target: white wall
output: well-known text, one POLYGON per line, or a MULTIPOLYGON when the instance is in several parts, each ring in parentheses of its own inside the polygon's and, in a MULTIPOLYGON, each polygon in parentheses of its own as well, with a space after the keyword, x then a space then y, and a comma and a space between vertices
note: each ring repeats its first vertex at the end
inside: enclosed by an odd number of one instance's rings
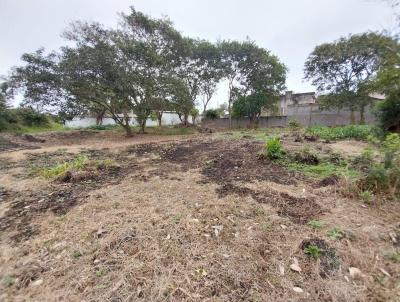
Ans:
MULTIPOLYGON (((96 118, 90 117, 76 117, 70 121, 66 121, 65 127, 72 128, 83 128, 92 126, 96 125, 96 118)), ((179 117, 176 113, 170 112, 165 112, 162 117, 162 126, 168 126, 175 125, 181 123, 179 117)), ((115 125, 115 121, 111 118, 107 117, 103 118, 102 125, 115 125)), ((147 119, 146 126, 151 127, 159 125, 157 120, 147 119)), ((130 121, 131 125, 137 126, 138 124, 134 116, 130 121)), ((192 118, 193 117, 189 116, 189 122, 192 122, 192 118)))

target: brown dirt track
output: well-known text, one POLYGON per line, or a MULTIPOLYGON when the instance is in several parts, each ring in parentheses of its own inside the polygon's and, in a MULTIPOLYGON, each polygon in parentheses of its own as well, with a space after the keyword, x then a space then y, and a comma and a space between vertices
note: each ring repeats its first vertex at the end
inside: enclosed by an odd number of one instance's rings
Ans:
MULTIPOLYGON (((83 131, 39 136, 46 142, 28 142, 21 137, 5 136, 0 159, 0 255, 1 301, 392 301, 400 298, 400 265, 386 258, 384 253, 397 249, 388 233, 400 234, 400 204, 394 203, 366 207, 358 201, 344 198, 338 191, 340 184, 336 179, 321 182, 290 171, 260 156, 264 144, 248 139, 234 140, 217 138, 211 135, 182 137, 138 136, 128 140, 105 131, 96 133, 83 131), (85 154, 92 160, 111 159, 119 164, 73 182, 48 181, 33 174, 34 168, 50 167, 57 163, 73 159, 78 154, 85 154), (318 261, 305 254, 304 248, 311 244, 317 245, 323 252, 318 261), (340 227, 346 236, 340 240, 331 240, 326 232, 333 227, 340 227), (314 230, 306 224, 312 218, 327 222, 322 230, 314 230), (348 267, 358 267, 364 275, 354 279, 349 276, 348 267), (289 268, 296 260, 303 271, 295 272, 289 268), (293 292, 293 287, 303 288, 303 293, 293 292)), ((296 145, 291 140, 286 145, 296 145)))

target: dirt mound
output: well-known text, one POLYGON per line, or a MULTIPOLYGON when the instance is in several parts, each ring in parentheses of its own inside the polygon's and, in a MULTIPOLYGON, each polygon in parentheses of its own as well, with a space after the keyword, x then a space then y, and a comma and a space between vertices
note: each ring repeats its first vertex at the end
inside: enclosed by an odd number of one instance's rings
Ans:
POLYGON ((255 191, 248 188, 235 185, 231 183, 226 183, 217 189, 218 196, 221 198, 231 194, 235 194, 243 197, 246 196, 250 196, 259 203, 264 203, 269 204, 278 209, 277 212, 281 217, 286 217, 296 223, 303 224, 307 223, 311 219, 316 217, 324 212, 324 211, 313 198, 295 197, 286 193, 282 193, 271 191, 255 191))
POLYGON ((325 187, 333 185, 335 185, 339 182, 340 178, 336 175, 331 175, 321 180, 316 186, 317 187, 325 187))
POLYGON ((42 143, 46 142, 46 140, 45 139, 41 139, 33 136, 33 135, 28 134, 24 134, 23 136, 23 140, 24 139, 29 142, 42 143))

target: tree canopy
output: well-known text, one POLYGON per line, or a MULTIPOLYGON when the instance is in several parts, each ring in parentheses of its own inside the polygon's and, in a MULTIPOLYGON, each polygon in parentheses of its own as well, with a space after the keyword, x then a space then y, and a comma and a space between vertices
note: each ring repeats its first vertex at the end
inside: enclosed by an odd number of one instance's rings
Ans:
POLYGON ((352 115, 352 122, 355 122, 354 112, 359 110, 362 122, 365 108, 371 101, 369 97, 367 87, 371 81, 376 75, 386 54, 388 45, 392 45, 394 42, 390 37, 372 32, 356 35, 351 35, 331 43, 327 43, 317 46, 309 56, 305 64, 305 79, 310 80, 320 93, 325 94, 320 99, 322 107, 327 108, 347 109, 351 111, 352 115))
POLYGON ((176 30, 170 20, 166 18, 157 19, 146 15, 131 7, 129 14, 120 14, 121 22, 117 28, 106 28, 101 23, 77 21, 71 24, 63 34, 69 43, 58 51, 47 53, 42 49, 21 56, 24 64, 12 70, 7 91, 10 96, 22 92, 24 99, 24 105, 31 106, 40 111, 57 111, 62 119, 69 119, 76 115, 89 114, 100 120, 106 113, 125 129, 127 135, 131 135, 132 113, 143 131, 148 117, 153 113, 161 124, 163 111, 170 110, 177 112, 184 125, 189 124, 188 118, 195 106, 201 104, 204 113, 221 80, 226 79, 229 84, 229 97, 228 108, 230 113, 233 102, 243 97, 249 102, 256 101, 255 107, 259 105, 258 96, 263 95, 263 105, 277 100, 276 96, 284 89, 287 68, 274 55, 250 41, 223 41, 215 44, 208 41, 186 37, 176 30))

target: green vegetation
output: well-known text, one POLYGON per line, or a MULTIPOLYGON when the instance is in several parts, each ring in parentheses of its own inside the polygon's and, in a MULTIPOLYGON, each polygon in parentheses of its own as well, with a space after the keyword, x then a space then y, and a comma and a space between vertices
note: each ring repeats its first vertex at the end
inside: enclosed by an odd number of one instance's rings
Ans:
POLYGON ((97 270, 96 271, 95 273, 97 277, 101 277, 105 275, 107 272, 104 268, 101 268, 97 270))
POLYGON ((381 144, 380 142, 380 150, 383 155, 383 162, 376 162, 372 160, 368 156, 364 155, 367 158, 366 161, 370 161, 370 165, 365 167, 363 176, 359 183, 360 189, 364 191, 369 191, 372 193, 387 193, 392 199, 396 200, 400 194, 400 136, 397 134, 389 134, 381 144))
POLYGON ((313 220, 315 219, 308 221, 308 225, 315 229, 321 229, 325 226, 325 222, 318 220, 313 220))
POLYGON ((19 108, 11 109, 3 108, 3 110, 0 110, 0 132, 5 131, 9 132, 22 133, 33 133, 51 131, 59 131, 63 130, 63 126, 55 121, 51 116, 37 112, 31 108, 25 108, 21 107, 19 108))
POLYGON ((66 173, 71 170, 83 170, 88 163, 89 159, 86 155, 79 155, 72 161, 68 162, 64 162, 57 165, 49 168, 45 168, 37 170, 37 174, 47 179, 57 178, 58 177, 65 174, 66 173))
POLYGON ((400 263, 400 252, 396 252, 397 251, 393 252, 389 252, 385 254, 385 256, 395 262, 400 263))
POLYGON ((211 120, 216 119, 220 117, 220 112, 216 109, 210 109, 206 110, 204 114, 204 118, 207 119, 211 120))
POLYGON ((306 128, 306 134, 315 136, 319 137, 323 139, 331 140, 344 139, 350 139, 367 140, 368 136, 373 132, 373 126, 367 125, 347 125, 349 126, 337 127, 314 126, 306 128))
POLYGON ((266 144, 266 153, 267 157, 273 160, 281 159, 283 158, 285 153, 283 149, 281 141, 279 137, 270 137, 272 138, 268 138, 266 144))
POLYGON ((327 162, 323 162, 316 165, 311 165, 296 163, 289 163, 288 168, 295 171, 301 171, 306 175, 312 177, 325 178, 334 175, 345 177, 354 178, 358 177, 359 173, 357 171, 350 168, 346 165, 338 165, 331 163, 327 162))
POLYGON ((290 120, 288 123, 288 125, 289 129, 293 132, 300 130, 300 129, 302 126, 300 122, 296 120, 290 120))
POLYGON ((74 250, 71 255, 73 259, 79 259, 82 255, 82 253, 78 250, 74 250))
POLYGON ((369 191, 361 191, 359 195, 360 199, 366 203, 371 203, 371 201, 373 197, 373 193, 369 191))
POLYGON ((305 253, 312 257, 316 259, 320 257, 321 253, 321 251, 319 247, 315 245, 308 245, 305 249, 305 253))
POLYGON ((336 227, 328 231, 328 234, 327 234, 329 238, 335 240, 339 240, 343 238, 344 236, 344 232, 340 229, 336 227))

